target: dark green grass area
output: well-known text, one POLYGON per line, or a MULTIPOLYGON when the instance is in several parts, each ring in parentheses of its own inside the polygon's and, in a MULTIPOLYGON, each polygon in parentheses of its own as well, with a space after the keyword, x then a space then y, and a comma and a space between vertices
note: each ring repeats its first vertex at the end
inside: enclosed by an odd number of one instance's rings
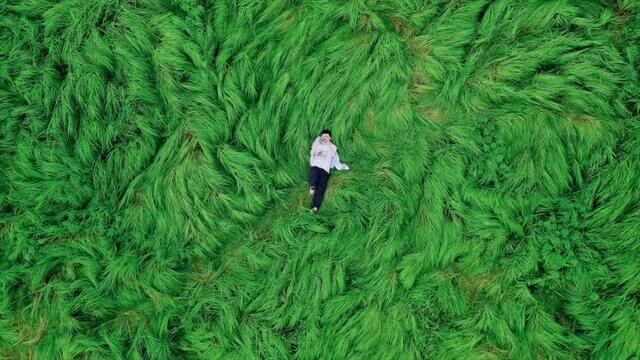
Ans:
POLYGON ((0 0, 0 359, 637 359, 640 355, 640 3, 635 0, 449 0, 0 0), (308 166, 310 145, 322 128, 330 128, 347 171, 333 173, 320 214, 309 214, 308 166))

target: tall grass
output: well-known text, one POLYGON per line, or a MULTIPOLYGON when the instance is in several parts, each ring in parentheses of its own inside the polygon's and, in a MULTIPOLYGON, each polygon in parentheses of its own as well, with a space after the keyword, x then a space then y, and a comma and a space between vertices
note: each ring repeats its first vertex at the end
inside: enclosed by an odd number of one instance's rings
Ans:
POLYGON ((0 8, 0 359, 33 359, 630 359, 640 357, 640 6, 637 1, 389 0, 269 0, 106 0, 94 1, 2 0, 0 8), (308 213, 308 148, 322 128, 330 128, 348 171, 332 174, 320 214, 308 213))

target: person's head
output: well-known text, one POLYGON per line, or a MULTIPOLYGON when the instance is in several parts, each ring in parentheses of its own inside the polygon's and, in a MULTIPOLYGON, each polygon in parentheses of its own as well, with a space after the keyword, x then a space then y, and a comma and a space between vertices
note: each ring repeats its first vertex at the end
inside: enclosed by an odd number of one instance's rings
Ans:
POLYGON ((320 134, 320 136, 321 140, 326 141, 330 141, 331 139, 331 134, 330 130, 324 129, 320 134))

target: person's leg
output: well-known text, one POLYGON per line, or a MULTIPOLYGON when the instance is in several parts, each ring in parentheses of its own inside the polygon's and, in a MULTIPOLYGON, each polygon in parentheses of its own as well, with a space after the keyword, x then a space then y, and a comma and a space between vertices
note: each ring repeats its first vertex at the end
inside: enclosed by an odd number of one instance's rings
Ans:
POLYGON ((316 188, 314 193, 312 206, 319 209, 324 197, 325 192, 327 187, 329 175, 330 174, 320 168, 318 171, 318 178, 316 188))
POLYGON ((311 167, 310 170, 309 185, 310 183, 310 191, 313 193, 317 184, 318 176, 318 170, 320 170, 316 167, 311 167))

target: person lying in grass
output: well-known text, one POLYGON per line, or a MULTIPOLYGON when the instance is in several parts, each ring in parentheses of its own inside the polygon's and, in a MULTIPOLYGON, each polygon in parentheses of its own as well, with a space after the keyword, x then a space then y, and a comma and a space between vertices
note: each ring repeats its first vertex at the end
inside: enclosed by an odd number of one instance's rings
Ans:
POLYGON ((337 151, 337 146, 331 142, 331 132, 326 129, 321 132, 320 136, 316 138, 312 145, 310 163, 310 193, 313 197, 311 211, 313 213, 317 213, 324 197, 328 182, 329 175, 332 168, 339 170, 349 170, 348 165, 341 163, 337 151))

